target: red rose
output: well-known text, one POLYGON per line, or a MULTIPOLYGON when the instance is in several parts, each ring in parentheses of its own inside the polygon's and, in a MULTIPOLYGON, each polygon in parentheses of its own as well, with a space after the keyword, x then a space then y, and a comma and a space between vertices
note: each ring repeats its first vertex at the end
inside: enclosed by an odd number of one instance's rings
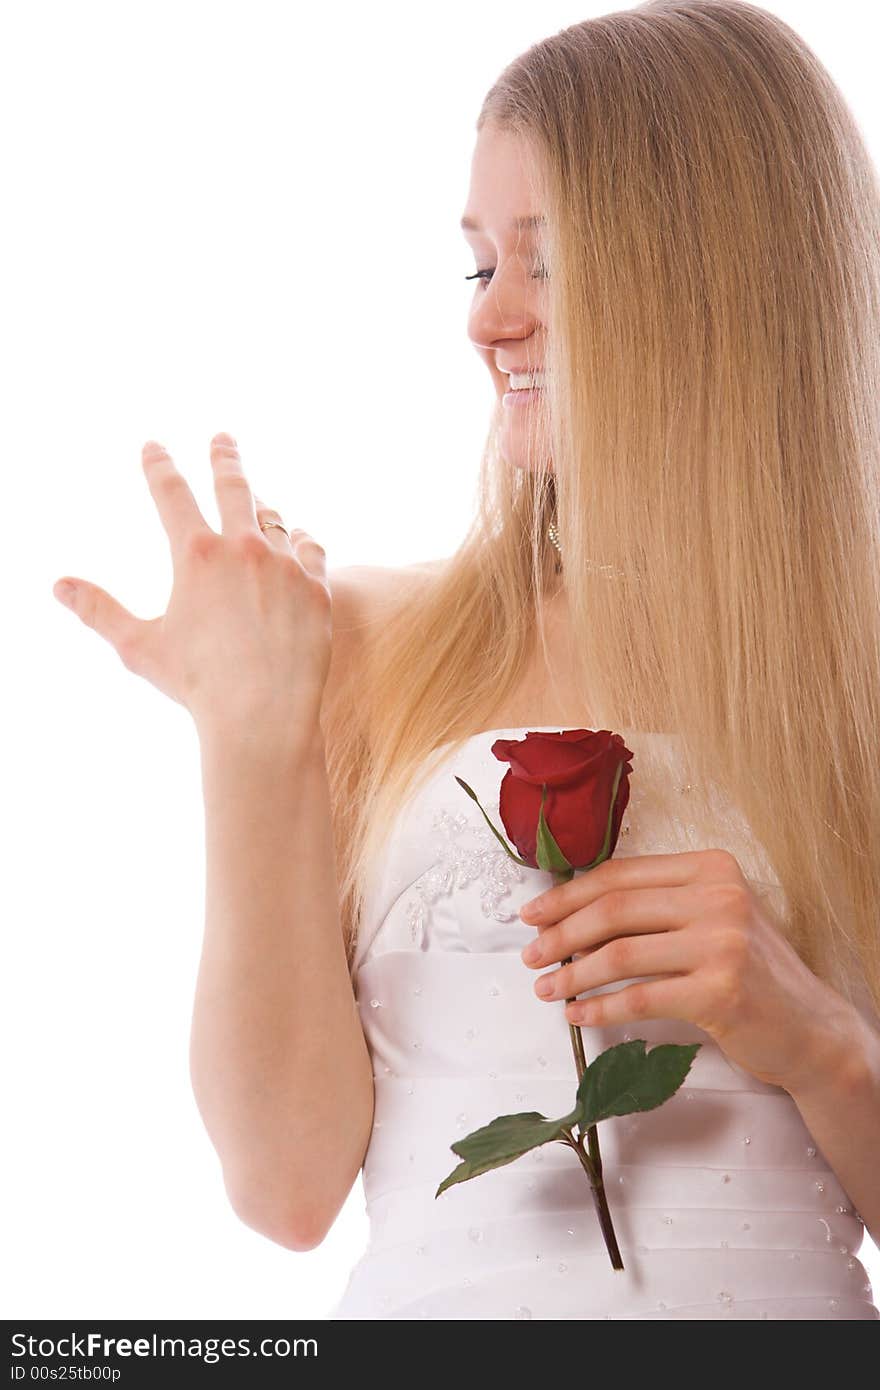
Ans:
POLYGON ((621 771, 612 817, 608 858, 613 853, 629 797, 630 752, 620 735, 604 730, 573 729, 560 732, 527 732, 524 739, 497 739, 490 750, 499 760, 511 764, 500 785, 499 812, 508 835, 522 858, 532 867, 539 868, 536 855, 539 820, 543 792, 545 787, 544 815, 547 827, 572 868, 583 868, 593 863, 602 851, 607 830, 614 782, 620 766, 621 771))

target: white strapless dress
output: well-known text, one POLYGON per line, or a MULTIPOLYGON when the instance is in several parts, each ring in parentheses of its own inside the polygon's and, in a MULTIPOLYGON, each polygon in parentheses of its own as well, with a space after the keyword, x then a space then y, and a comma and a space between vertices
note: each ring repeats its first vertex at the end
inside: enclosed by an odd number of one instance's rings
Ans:
MULTIPOLYGON (((762 1083, 730 1060, 704 1031, 673 1019, 582 1030, 587 1061, 620 1041, 702 1043, 684 1083, 671 1099, 653 1111, 602 1121, 598 1130, 609 1205, 625 1269, 612 1269, 584 1172, 571 1150, 552 1143, 435 1196, 437 1187, 460 1161, 449 1144, 501 1114, 533 1109, 552 1119, 573 1106, 577 1080, 564 1003, 541 1001, 533 992, 537 972, 520 961, 520 950, 536 933, 517 916, 521 904, 555 882, 550 872, 523 868, 509 857, 453 774, 468 782, 499 831, 498 790, 507 767, 490 752, 496 737, 524 737, 527 728, 504 728, 474 735, 454 756, 445 744, 426 784, 399 809, 383 860, 373 875, 355 957, 355 988, 375 1079, 375 1120, 362 1172, 370 1238, 330 1319, 879 1319, 866 1271, 857 1256, 865 1227, 786 1090, 762 1083)), ((722 846, 734 852, 754 888, 779 887, 750 836, 732 816, 701 830, 688 821, 687 788, 678 786, 672 735, 621 732, 633 754, 631 795, 614 857, 722 846), (654 792, 673 790, 675 813, 661 812, 654 792)))

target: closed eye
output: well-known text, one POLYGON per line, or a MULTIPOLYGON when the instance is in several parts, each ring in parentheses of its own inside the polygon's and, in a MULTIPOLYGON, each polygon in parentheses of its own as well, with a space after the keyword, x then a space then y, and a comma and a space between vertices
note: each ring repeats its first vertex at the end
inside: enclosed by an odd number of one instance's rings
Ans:
MULTIPOLYGON (((483 269, 479 269, 471 275, 465 276, 465 280, 484 280, 487 284, 489 278, 494 272, 494 268, 487 268, 483 269)), ((549 272, 541 261, 536 272, 533 272, 532 278, 544 279, 549 278, 549 272)))

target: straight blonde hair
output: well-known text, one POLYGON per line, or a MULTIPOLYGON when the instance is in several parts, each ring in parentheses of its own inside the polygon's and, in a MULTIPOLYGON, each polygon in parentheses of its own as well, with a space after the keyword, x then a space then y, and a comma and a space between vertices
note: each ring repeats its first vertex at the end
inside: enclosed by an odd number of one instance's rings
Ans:
POLYGON ((505 69, 486 96, 478 120, 520 137, 530 152, 536 205, 546 214, 543 249, 549 268, 546 362, 551 468, 536 447, 533 468, 510 468, 500 453, 497 402, 483 450, 474 515, 458 551, 393 600, 364 637, 364 656, 323 712, 346 950, 351 969, 367 884, 398 806, 431 774, 431 750, 473 737, 522 678, 537 639, 546 653, 543 604, 557 581, 546 525, 557 520, 583 713, 595 727, 675 732, 693 789, 722 787, 762 845, 786 899, 776 923, 807 965, 853 1000, 859 993, 880 1013, 880 778, 877 765, 880 608, 880 187, 858 127, 829 74, 797 34, 773 14, 737 0, 657 0, 573 25, 532 46, 505 69))

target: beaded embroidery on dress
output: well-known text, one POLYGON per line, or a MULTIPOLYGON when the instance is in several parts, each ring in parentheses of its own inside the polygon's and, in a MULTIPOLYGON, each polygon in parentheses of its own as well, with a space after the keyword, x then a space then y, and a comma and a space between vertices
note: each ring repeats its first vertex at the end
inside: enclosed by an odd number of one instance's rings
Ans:
MULTIPOLYGON (((521 867, 508 856, 454 775, 466 780, 499 830, 498 791, 506 768, 490 751, 495 738, 525 736, 525 727, 476 734, 453 754, 443 747, 425 785, 400 808, 369 890, 354 961, 355 992, 375 1075, 375 1119, 362 1173, 370 1238, 330 1316, 334 1319, 729 1319, 879 1320, 880 1314, 858 1253, 865 1227, 787 1092, 759 1081, 729 1059, 705 1032, 675 1019, 581 1030, 587 1059, 629 1037, 644 1037, 649 1048, 660 1042, 703 1043, 680 1090, 657 1110, 604 1120, 599 1131, 606 1188, 625 1269, 612 1270, 582 1168, 563 1145, 547 1145, 434 1197, 438 1186, 458 1161, 449 1143, 500 1114, 531 1108, 553 1118, 572 1105, 577 1078, 562 1003, 541 1001, 519 951, 535 934, 518 916, 520 905, 554 882, 552 873, 521 867)), ((746 825, 721 804, 712 825, 694 825, 670 735, 621 732, 634 755, 631 794, 614 857, 723 846, 735 854, 755 891, 771 894, 780 888, 746 825)))

